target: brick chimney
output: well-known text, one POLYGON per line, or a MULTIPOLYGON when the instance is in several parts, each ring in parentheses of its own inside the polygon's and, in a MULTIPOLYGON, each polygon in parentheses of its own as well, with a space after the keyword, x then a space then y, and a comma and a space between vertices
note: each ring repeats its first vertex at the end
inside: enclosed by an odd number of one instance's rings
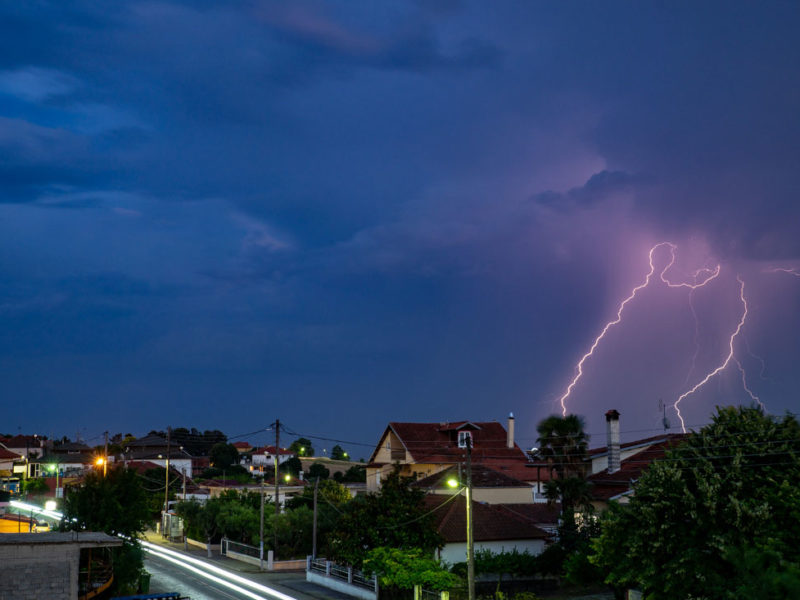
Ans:
POLYGON ((514 432, 515 421, 513 413, 509 413, 507 431, 507 448, 513 449, 515 445, 514 436, 515 438, 515 430, 514 432))
POLYGON ((607 430, 608 466, 608 472, 613 473, 619 471, 621 459, 620 454, 620 435, 619 420, 620 414, 617 410, 613 409, 606 412, 607 430))

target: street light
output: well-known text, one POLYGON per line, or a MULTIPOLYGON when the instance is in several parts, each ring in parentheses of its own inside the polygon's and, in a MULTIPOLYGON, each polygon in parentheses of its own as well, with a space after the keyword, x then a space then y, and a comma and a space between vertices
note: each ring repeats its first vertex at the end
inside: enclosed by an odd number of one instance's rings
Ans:
POLYGON ((48 466, 48 470, 52 472, 54 471, 56 476, 55 497, 58 498, 59 496, 58 489, 59 491, 59 477, 60 471, 57 464, 52 463, 48 466))

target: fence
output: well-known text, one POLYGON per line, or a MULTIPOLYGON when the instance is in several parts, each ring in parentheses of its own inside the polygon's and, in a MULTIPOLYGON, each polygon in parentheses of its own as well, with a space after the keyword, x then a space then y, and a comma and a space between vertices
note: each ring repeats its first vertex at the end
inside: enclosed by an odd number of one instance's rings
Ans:
POLYGON ((221 554, 226 555, 230 552, 258 558, 261 556, 260 549, 261 548, 230 540, 227 538, 222 538, 221 543, 221 554))
POLYGON ((362 571, 348 567, 341 566, 324 559, 312 560, 309 556, 307 564, 307 580, 364 600, 376 600, 378 596, 378 582, 376 575, 367 576, 362 571))

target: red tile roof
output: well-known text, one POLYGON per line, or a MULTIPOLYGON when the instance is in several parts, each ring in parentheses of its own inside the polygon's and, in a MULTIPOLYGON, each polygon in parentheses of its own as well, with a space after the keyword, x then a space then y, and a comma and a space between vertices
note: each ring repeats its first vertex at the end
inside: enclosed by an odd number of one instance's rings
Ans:
MULTIPOLYGON (((530 489, 531 486, 503 472, 482 464, 473 464, 471 470, 472 487, 487 488, 496 488, 519 487, 530 489)), ((447 488, 447 482, 451 477, 458 476, 460 470, 458 465, 452 465, 444 470, 424 478, 418 480, 412 484, 414 487, 427 488, 447 488)))
POLYGON ((686 436, 682 434, 670 434, 659 438, 648 438, 647 442, 655 442, 630 457, 621 461, 620 470, 613 473, 604 470, 589 476, 588 480, 592 484, 591 495, 594 500, 609 500, 632 489, 632 485, 653 462, 663 459, 667 451, 681 442, 686 436))
POLYGON ((253 447, 250 443, 243 441, 238 441, 233 443, 233 446, 237 448, 238 449, 249 449, 253 447))
MULTIPOLYGON (((275 445, 266 446, 255 448, 253 449, 252 454, 264 454, 265 452, 271 455, 275 455, 275 445)), ((295 453, 285 448, 280 448, 279 455, 293 455, 295 453)))
POLYGON ((10 460, 15 460, 22 459, 22 455, 18 454, 7 449, 1 446, 0 447, 0 459, 10 460))
MULTIPOLYGON (((463 429, 472 432, 472 459, 476 464, 494 461, 511 461, 523 464, 527 463, 527 456, 517 444, 512 448, 507 448, 507 434, 505 429, 499 422, 474 422, 461 421, 444 423, 422 423, 390 422, 387 430, 395 433, 416 463, 456 463, 464 460, 465 449, 458 446, 458 431, 463 429)), ((368 462, 373 462, 379 448, 376 448, 368 462)))
MULTIPOLYGON (((486 504, 473 502, 473 528, 475 542, 534 539, 549 539, 549 534, 534 524, 530 519, 511 510, 500 504, 486 504)), ((424 498, 426 509, 433 512, 437 530, 447 543, 466 542, 466 499, 460 495, 455 497, 436 495, 429 495, 424 498)))

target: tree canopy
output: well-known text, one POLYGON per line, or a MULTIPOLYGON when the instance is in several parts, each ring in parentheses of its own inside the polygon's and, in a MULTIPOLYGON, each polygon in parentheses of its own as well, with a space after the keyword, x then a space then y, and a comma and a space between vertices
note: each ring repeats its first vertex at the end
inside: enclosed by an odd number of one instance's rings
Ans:
POLYGON ((293 452, 298 456, 305 457, 309 457, 314 456, 314 449, 311 441, 307 438, 303 437, 299 437, 289 446, 289 450, 293 452))
POLYGON ((331 458, 336 460, 340 460, 349 461, 350 459, 348 454, 341 446, 337 444, 332 449, 331 454, 331 458))
POLYGON ((688 440, 649 467, 634 488, 635 494, 628 505, 613 504, 602 520, 602 534, 595 540, 592 560, 606 575, 606 581, 614 586, 637 588, 652 600, 696 598, 725 599, 757 597, 764 600, 800 597, 800 488, 800 423, 793 417, 771 418, 756 408, 719 408, 710 425, 688 436, 688 440))
POLYGON ((426 552, 431 552, 442 545, 441 537, 433 526, 433 516, 425 512, 423 503, 424 491, 409 487, 414 478, 401 477, 396 470, 383 480, 380 492, 359 496, 348 502, 331 538, 331 549, 336 559, 355 566, 360 566, 370 550, 381 547, 409 549, 419 549, 426 552))
POLYGON ((239 463, 239 453, 234 445, 222 442, 219 442, 212 446, 209 453, 210 462, 212 466, 218 469, 222 469, 239 463))

